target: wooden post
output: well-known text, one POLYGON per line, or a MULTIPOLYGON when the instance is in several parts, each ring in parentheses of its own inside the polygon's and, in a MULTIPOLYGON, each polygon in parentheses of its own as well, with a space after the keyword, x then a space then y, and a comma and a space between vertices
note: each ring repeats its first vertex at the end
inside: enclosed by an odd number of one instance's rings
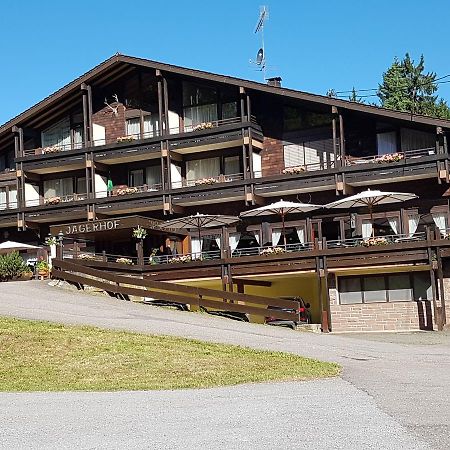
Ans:
POLYGON ((437 266, 437 270, 439 283, 439 290, 440 294, 439 297, 440 301, 438 329, 439 331, 443 331, 443 327, 446 323, 446 311, 444 287, 443 276, 442 261, 440 253, 440 248, 436 247, 437 266))
POLYGON ((137 257, 137 261, 138 265, 144 265, 144 260, 143 243, 143 239, 139 239, 137 243, 136 242, 137 257))
MULTIPOLYGON (((333 146, 333 150, 335 166, 338 166, 338 153, 337 146, 338 148, 337 139, 337 126, 336 121, 337 109, 334 105, 332 108, 332 126, 333 146)), ((339 165, 343 165, 343 161, 341 160, 339 165)))
POLYGON ((85 83, 82 83, 81 87, 82 93, 82 100, 83 122, 83 132, 84 146, 90 145, 89 126, 89 117, 88 96, 87 87, 85 83))
POLYGON ((346 154, 345 143, 344 124, 343 117, 340 113, 339 116, 339 125, 340 133, 339 131, 340 145, 340 152, 343 165, 345 165, 345 160, 346 154))

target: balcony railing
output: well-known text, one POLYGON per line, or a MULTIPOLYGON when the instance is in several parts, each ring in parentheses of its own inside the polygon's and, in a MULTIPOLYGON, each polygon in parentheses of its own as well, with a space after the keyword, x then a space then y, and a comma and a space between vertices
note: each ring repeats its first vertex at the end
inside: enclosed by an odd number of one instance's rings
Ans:
POLYGON ((381 155, 375 155, 364 157, 349 156, 349 155, 346 156, 345 165, 350 166, 361 164, 365 164, 369 163, 376 164, 383 164, 402 161, 407 160, 415 159, 436 154, 436 149, 433 147, 420 149, 381 155))
POLYGON ((426 240, 426 232, 419 232, 417 233, 388 235, 384 236, 377 236, 365 238, 360 237, 340 240, 330 240, 326 242, 326 248, 331 249, 359 247, 366 247, 383 246, 393 244, 422 241, 426 240))
POLYGON ((193 180, 173 181, 172 184, 172 188, 175 189, 184 187, 201 186, 212 186, 216 184, 230 182, 239 180, 243 180, 243 173, 239 173, 237 174, 221 175, 217 176, 205 177, 193 180))
POLYGON ((306 172, 323 170, 335 168, 335 161, 320 161, 322 162, 311 163, 300 165, 286 167, 279 172, 282 174, 289 175, 293 175, 300 174, 306 172))
POLYGON ((87 193, 74 193, 67 195, 57 195, 49 197, 45 197, 42 199, 29 199, 25 201, 26 207, 40 206, 45 205, 47 206, 52 205, 57 205, 61 203, 67 203, 79 201, 88 199, 87 193))
POLYGON ((17 209, 18 207, 18 202, 16 201, 12 201, 8 202, 4 202, 0 203, 0 211, 2 211, 12 209, 17 209))
POLYGON ((96 198, 113 197, 119 197, 141 193, 154 192, 162 190, 162 184, 158 183, 159 184, 145 184, 140 186, 136 186, 118 185, 114 186, 112 191, 96 191, 96 198))
MULTIPOLYGON (((130 143, 139 140, 151 139, 161 135, 160 130, 155 131, 149 131, 141 133, 129 134, 125 134, 117 138, 104 138, 91 141, 90 143, 85 141, 79 142, 73 142, 66 144, 58 144, 29 149, 24 149, 24 156, 30 156, 60 153, 67 151, 81 149, 90 146, 96 147, 97 146, 122 143, 130 143)), ((180 126, 169 128, 169 134, 178 134, 185 131, 186 133, 218 128, 227 125, 237 124, 242 121, 240 117, 236 117, 226 119, 204 122, 198 124, 186 126, 180 131, 180 126)), ((252 117, 252 123, 256 123, 256 118, 252 117)))
POLYGON ((239 248, 235 249, 232 253, 232 257, 255 256, 265 255, 263 256, 277 255, 294 252, 301 252, 311 250, 314 248, 314 243, 306 242, 304 243, 298 243, 282 245, 266 246, 253 247, 243 248, 239 248))

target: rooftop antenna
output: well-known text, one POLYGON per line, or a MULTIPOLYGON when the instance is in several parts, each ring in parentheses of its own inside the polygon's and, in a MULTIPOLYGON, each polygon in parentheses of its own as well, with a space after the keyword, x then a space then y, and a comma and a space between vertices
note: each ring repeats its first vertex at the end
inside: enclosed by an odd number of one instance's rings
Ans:
POLYGON ((258 51, 255 61, 251 60, 250 59, 250 63, 255 64, 258 68, 263 74, 264 82, 266 79, 266 60, 264 38, 264 28, 265 22, 269 17, 269 12, 267 6, 261 6, 258 20, 254 32, 255 34, 260 33, 261 35, 261 46, 258 51))

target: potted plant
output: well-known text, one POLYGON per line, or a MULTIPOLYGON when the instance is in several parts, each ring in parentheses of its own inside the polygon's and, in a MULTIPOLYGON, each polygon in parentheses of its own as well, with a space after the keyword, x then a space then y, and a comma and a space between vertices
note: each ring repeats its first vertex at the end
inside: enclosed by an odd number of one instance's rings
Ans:
POLYGON ((132 232, 132 234, 133 238, 142 240, 146 238, 147 236, 147 231, 145 228, 141 227, 138 224, 137 228, 134 228, 132 232))
POLYGON ((44 277, 48 276, 49 274, 49 266, 47 262, 48 261, 41 260, 36 264, 36 268, 39 276, 44 277))

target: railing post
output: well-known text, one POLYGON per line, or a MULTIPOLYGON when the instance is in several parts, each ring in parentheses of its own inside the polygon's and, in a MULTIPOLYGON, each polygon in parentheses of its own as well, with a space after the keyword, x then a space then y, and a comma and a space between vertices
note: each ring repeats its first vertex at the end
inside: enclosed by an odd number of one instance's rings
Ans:
POLYGON ((102 258, 103 262, 107 262, 107 259, 106 252, 104 249, 102 252, 102 258))

